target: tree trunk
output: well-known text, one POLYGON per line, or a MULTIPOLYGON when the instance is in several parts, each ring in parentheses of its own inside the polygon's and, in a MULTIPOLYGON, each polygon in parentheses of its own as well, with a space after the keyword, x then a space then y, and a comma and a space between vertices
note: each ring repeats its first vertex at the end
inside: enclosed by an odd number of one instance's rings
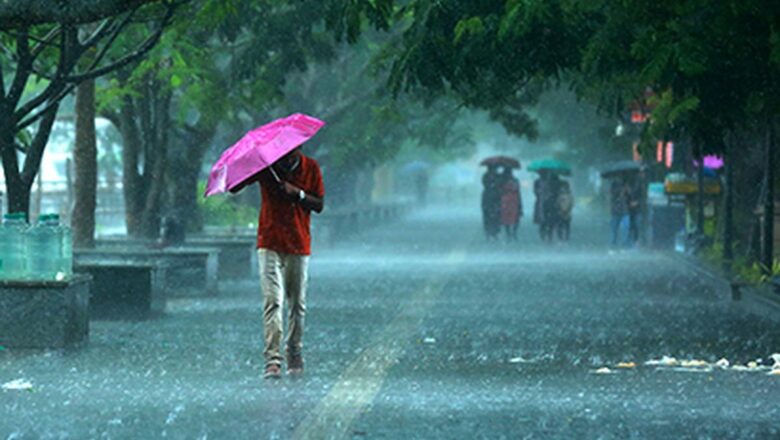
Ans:
POLYGON ((75 177, 74 187, 75 199, 71 223, 73 230, 73 246, 81 248, 94 248, 95 218, 95 213, 97 201, 97 153, 95 123, 95 82, 90 80, 82 83, 77 88, 75 109, 76 117, 76 138, 74 151, 75 177))
POLYGON ((126 228, 129 236, 140 236, 140 227, 141 221, 140 217, 142 202, 143 190, 138 158, 142 149, 142 141, 136 121, 135 104, 132 97, 126 96, 123 100, 118 116, 119 130, 122 137, 123 188, 126 228))
POLYGON ((30 200, 30 187, 26 185, 19 179, 15 179, 6 177, 6 181, 8 206, 8 213, 24 213, 29 216, 30 200))
POLYGON ((762 261, 763 269, 766 275, 770 275, 772 271, 774 256, 774 215, 775 193, 774 189, 775 185, 775 168, 774 164, 775 158, 774 120, 770 120, 766 146, 765 177, 767 182, 766 195, 764 207, 764 220, 762 261))
POLYGON ((157 238, 159 234, 162 197, 165 187, 165 169, 168 141, 169 119, 168 115, 171 98, 170 92, 160 93, 161 88, 154 80, 149 80, 138 98, 126 96, 116 118, 123 141, 123 190, 127 231, 129 236, 147 238, 157 238))
POLYGON ((725 159, 726 167, 725 186, 726 192, 725 196, 724 219, 723 254, 723 268, 727 273, 731 273, 733 258, 734 212, 734 195, 735 189, 734 174, 733 141, 729 138, 726 142, 726 150, 725 159))
POLYGON ((8 213, 25 213, 29 219, 30 197, 32 184, 39 170, 43 152, 56 116, 58 106, 55 105, 45 114, 38 124, 38 128, 36 133, 27 149, 24 165, 20 170, 16 149, 16 136, 18 131, 13 119, 12 113, 6 108, 0 108, 0 151, 6 183, 8 206, 8 213))
POLYGON ((203 217, 197 201, 198 197, 202 197, 198 186, 201 168, 205 153, 216 132, 215 127, 188 127, 180 138, 183 140, 169 146, 168 163, 166 177, 168 183, 167 202, 167 215, 176 219, 188 231, 201 231, 203 227, 203 217))
POLYGON ((704 156, 701 150, 701 146, 696 145, 696 155, 699 165, 697 171, 697 184, 698 188, 697 201, 697 219, 696 223, 697 233, 700 237, 704 235, 704 225, 705 221, 704 210, 705 193, 704 188, 704 156))

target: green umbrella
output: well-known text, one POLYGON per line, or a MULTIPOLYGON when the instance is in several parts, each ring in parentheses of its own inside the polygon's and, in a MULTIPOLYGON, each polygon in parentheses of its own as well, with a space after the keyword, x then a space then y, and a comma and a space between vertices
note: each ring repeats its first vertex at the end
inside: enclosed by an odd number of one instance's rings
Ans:
POLYGON ((566 163, 562 161, 555 159, 541 159, 531 162, 527 169, 534 172, 547 171, 556 173, 564 175, 571 175, 571 167, 566 163))

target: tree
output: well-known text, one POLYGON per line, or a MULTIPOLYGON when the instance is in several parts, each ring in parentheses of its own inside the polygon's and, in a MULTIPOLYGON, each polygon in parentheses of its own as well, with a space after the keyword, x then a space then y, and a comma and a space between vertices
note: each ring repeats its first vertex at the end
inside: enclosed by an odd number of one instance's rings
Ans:
MULTIPOLYGON (((17 28, 0 30, 0 42, 5 54, 0 67, 0 149, 8 194, 8 212, 28 212, 30 189, 38 170, 60 101, 83 81, 93 79, 139 60, 152 48, 171 19, 178 4, 165 1, 141 12, 139 4, 125 13, 108 16, 95 25, 82 25, 69 20, 32 26, 20 18, 17 28), (140 18, 144 27, 150 22, 156 23, 153 29, 144 33, 132 50, 115 58, 106 56, 115 40, 140 18), (6 88, 6 74, 13 71, 13 77, 6 88), (25 156, 21 165, 18 153, 25 156), (141 13, 151 14, 142 18, 141 13)), ((0 11, 6 11, 6 17, 12 17, 13 6, 0 11)), ((77 10, 65 8, 64 12, 77 10)))
POLYGON ((124 137, 125 183, 124 187, 128 233, 137 236, 154 237, 158 234, 160 217, 167 214, 186 220, 190 229, 199 227, 197 204, 197 179, 201 175, 204 157, 218 131, 227 139, 233 139, 272 115, 273 105, 283 99, 282 88, 289 74, 305 68, 310 61, 326 59, 331 55, 336 36, 350 37, 362 23, 362 17, 383 3, 308 0, 289 4, 272 1, 229 1, 203 0, 192 4, 181 16, 187 18, 168 32, 149 58, 132 71, 117 72, 102 92, 101 113, 114 122, 124 137), (143 115, 152 115, 167 119, 165 123, 156 123, 143 115))
POLYGON ((74 185, 74 197, 75 201, 71 221, 73 231, 73 246, 79 248, 94 248, 95 217, 97 178, 97 152, 95 122, 95 80, 88 80, 83 82, 77 87, 75 109, 76 119, 75 123, 76 137, 74 151, 75 178, 74 185))
POLYGON ((55 23, 74 25, 92 23, 124 13, 149 3, 153 3, 160 0, 100 0, 96 1, 80 0, 72 0, 65 2, 46 0, 15 0, 0 3, 0 29, 21 29, 37 25, 55 23))

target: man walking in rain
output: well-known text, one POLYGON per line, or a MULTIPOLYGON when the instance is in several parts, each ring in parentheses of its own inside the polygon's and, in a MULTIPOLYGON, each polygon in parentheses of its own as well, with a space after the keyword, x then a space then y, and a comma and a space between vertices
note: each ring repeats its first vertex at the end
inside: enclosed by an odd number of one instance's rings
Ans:
POLYGON ((237 192, 249 183, 260 182, 262 201, 258 227, 258 238, 257 242, 262 292, 264 299, 263 315, 264 337, 265 378, 280 378, 283 358, 281 346, 283 335, 283 307, 285 297, 288 302, 289 313, 286 340, 286 355, 288 374, 295 375, 303 373, 304 364, 302 340, 306 307, 306 293, 308 277, 308 261, 311 250, 310 217, 311 210, 320 214, 324 206, 324 186, 319 165, 315 160, 302 154, 300 148, 296 148, 267 169, 262 171, 232 192, 237 192))

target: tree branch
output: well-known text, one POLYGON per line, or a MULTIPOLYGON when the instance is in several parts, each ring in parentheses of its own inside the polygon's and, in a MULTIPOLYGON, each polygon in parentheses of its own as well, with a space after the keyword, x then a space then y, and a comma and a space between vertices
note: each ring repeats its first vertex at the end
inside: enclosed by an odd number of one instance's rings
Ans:
POLYGON ((54 94, 49 100, 45 107, 33 115, 22 121, 17 124, 17 128, 20 130, 24 129, 34 123, 39 119, 44 116, 53 108, 58 107, 60 101, 69 94, 76 88, 76 84, 70 84, 61 88, 59 93, 54 94))
POLYGON ((21 29, 35 25, 49 23, 56 23, 76 25, 96 22, 111 17, 118 15, 147 4, 156 3, 161 0, 80 0, 58 1, 24 0, 0 0, 0 29, 21 29))
MULTIPOLYGON (((169 5, 166 13, 155 32, 151 35, 143 42, 139 46, 135 51, 107 65, 100 68, 93 68, 97 65, 93 61, 93 64, 87 72, 81 74, 68 76, 64 79, 68 82, 79 83, 85 80, 93 79, 124 67, 141 59, 154 47, 159 40, 165 28, 170 22, 176 7, 173 5, 169 5)), ((104 47, 96 61, 100 61, 107 51, 107 47, 104 47)), ((111 37, 114 39, 118 36, 118 32, 111 37)), ((107 46, 110 46, 112 39, 107 46)))
POLYGON ((25 159, 21 177, 25 184, 31 184, 39 169, 45 147, 50 135, 51 129, 56 118, 57 110, 56 105, 46 113, 27 152, 25 159))
POLYGON ((61 26, 57 26, 53 29, 42 39, 32 38, 39 43, 33 48, 32 54, 33 60, 37 59, 41 52, 48 46, 57 46, 53 41, 55 37, 59 34, 61 30, 61 26))
POLYGON ((12 86, 8 94, 8 101, 13 109, 19 101, 22 95, 27 82, 32 71, 32 60, 29 48, 29 42, 26 36, 28 32, 25 28, 17 38, 17 56, 18 58, 16 71, 12 86))
MULTIPOLYGON (((87 46, 80 46, 76 48, 68 48, 68 43, 63 43, 61 50, 61 60, 58 66, 58 73, 52 78, 52 82, 46 90, 24 105, 20 110, 15 113, 18 121, 48 99, 49 103, 41 110, 19 123, 18 127, 22 129, 34 123, 43 116, 53 107, 58 105, 58 101, 75 89, 80 82, 98 77, 119 69, 140 59, 148 53, 159 40, 165 28, 171 20, 176 8, 182 3, 169 3, 165 14, 155 32, 151 35, 132 53, 106 66, 99 68, 94 68, 117 37, 122 28, 115 28, 115 32, 101 52, 92 63, 87 72, 78 75, 62 76, 61 72, 70 70, 72 66, 82 53, 86 50, 87 46), (80 51, 74 56, 68 56, 71 49, 77 49, 80 51), (65 87, 64 83, 71 83, 65 87)), ((124 27, 125 21, 119 25, 124 27)))
POLYGON ((75 28, 69 27, 60 31, 60 49, 59 58, 56 71, 53 77, 45 77, 51 81, 46 89, 20 107, 14 114, 15 121, 19 121, 46 101, 50 101, 50 105, 45 108, 27 123, 21 126, 22 129, 36 120, 46 112, 50 108, 53 103, 52 97, 60 93, 66 85, 62 79, 63 72, 69 70, 76 61, 80 53, 71 55, 71 51, 76 49, 77 41, 77 34, 75 28), (76 60, 71 58, 76 57, 76 60))

